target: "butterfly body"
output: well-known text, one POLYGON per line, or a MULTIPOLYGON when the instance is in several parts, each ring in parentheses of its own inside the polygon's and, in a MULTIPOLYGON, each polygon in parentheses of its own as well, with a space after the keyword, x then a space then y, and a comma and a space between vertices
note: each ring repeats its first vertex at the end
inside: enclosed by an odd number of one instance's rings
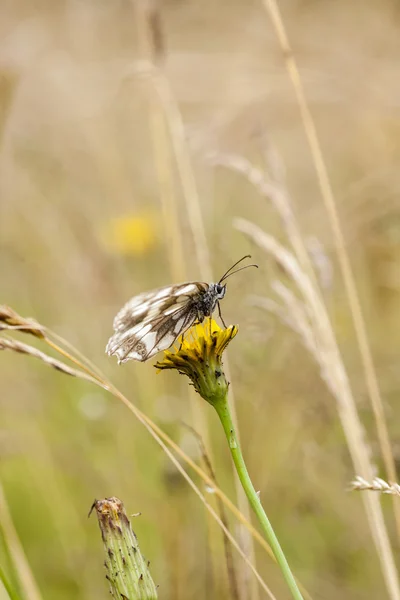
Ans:
POLYGON ((226 286, 219 283, 188 282, 181 284, 160 288, 134 297, 126 303, 116 316, 113 324, 115 332, 107 344, 106 351, 109 355, 116 355, 120 364, 131 359, 141 361, 146 361, 158 352, 169 348, 179 336, 183 334, 196 322, 202 322, 205 317, 212 315, 220 299, 224 298, 226 286))
POLYGON ((202 322, 207 317, 211 317, 217 306, 221 317, 219 302, 226 294, 226 284, 222 283, 227 277, 245 268, 258 265, 247 265, 232 272, 232 269, 249 256, 245 256, 233 265, 222 277, 217 283, 192 282, 162 287, 136 296, 129 300, 116 316, 113 323, 114 333, 108 342, 106 349, 107 354, 117 356, 119 364, 131 359, 141 361, 146 361, 157 353, 168 348, 195 323, 202 322))

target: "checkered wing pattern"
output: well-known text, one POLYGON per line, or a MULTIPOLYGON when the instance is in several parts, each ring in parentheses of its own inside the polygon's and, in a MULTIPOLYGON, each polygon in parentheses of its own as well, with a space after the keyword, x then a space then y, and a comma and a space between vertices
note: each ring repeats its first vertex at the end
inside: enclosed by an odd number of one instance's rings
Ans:
POLYGON ((119 312, 114 320, 114 333, 107 344, 106 351, 109 355, 116 355, 120 364, 129 360, 146 361, 157 353, 170 347, 176 340, 180 336, 191 327, 198 317, 198 308, 201 303, 201 299, 208 290, 210 285, 200 282, 190 282, 161 288, 133 297, 119 312))

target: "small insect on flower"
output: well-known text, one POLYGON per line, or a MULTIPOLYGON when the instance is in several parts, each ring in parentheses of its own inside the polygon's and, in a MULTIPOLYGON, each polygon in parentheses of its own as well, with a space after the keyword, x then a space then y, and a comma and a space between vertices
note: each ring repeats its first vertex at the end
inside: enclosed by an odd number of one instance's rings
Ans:
POLYGON ((131 359, 141 361, 146 361, 157 353, 167 349, 194 324, 203 322, 205 317, 211 317, 217 306, 219 315, 225 327, 221 314, 219 302, 226 294, 226 284, 222 283, 231 275, 249 267, 257 267, 257 265, 248 265, 232 271, 238 264, 251 256, 246 255, 234 264, 221 278, 217 283, 191 282, 168 286, 138 295, 129 300, 116 316, 113 325, 115 332, 108 342, 106 352, 110 355, 116 355, 120 364, 131 359))

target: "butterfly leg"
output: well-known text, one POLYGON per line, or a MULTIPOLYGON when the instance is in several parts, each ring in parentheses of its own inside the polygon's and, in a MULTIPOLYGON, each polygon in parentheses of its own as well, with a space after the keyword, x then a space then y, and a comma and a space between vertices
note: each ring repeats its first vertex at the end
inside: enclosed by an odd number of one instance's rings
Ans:
MULTIPOLYGON (((181 336, 181 342, 179 347, 179 351, 181 350, 184 342, 184 338, 186 331, 184 331, 181 336)), ((190 327, 195 327, 197 325, 201 323, 201 321, 197 319, 196 319, 192 326, 190 327)))
POLYGON ((179 348, 178 352, 179 351, 180 352, 183 346, 184 340, 185 331, 181 336, 181 342, 179 348))
POLYGON ((221 313, 220 303, 218 300, 217 304, 218 306, 218 310, 219 316, 222 322, 225 329, 227 329, 227 325, 225 323, 221 313))

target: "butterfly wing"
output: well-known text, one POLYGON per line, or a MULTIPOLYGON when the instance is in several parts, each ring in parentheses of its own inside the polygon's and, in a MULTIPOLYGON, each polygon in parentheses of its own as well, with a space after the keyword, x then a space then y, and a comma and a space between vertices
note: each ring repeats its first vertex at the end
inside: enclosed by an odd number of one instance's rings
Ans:
POLYGON ((208 289, 208 285, 198 282, 194 282, 162 288, 134 297, 123 307, 114 320, 114 328, 115 332, 108 342, 106 350, 109 355, 116 355, 120 363, 132 359, 142 361, 146 361, 157 353, 170 347, 195 321, 197 317, 197 310, 196 306, 199 295, 208 289))

